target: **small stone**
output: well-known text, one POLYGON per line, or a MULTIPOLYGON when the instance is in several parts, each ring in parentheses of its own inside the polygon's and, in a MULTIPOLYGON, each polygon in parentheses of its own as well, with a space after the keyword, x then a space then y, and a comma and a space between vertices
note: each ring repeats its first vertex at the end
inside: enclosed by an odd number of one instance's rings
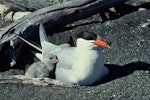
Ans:
POLYGON ((149 71, 145 71, 146 74, 149 74, 149 71))
POLYGON ((141 27, 144 27, 142 28, 149 26, 150 24, 149 22, 147 22, 141 25, 141 27))
POLYGON ((138 11, 142 11, 146 10, 146 8, 139 8, 138 11))

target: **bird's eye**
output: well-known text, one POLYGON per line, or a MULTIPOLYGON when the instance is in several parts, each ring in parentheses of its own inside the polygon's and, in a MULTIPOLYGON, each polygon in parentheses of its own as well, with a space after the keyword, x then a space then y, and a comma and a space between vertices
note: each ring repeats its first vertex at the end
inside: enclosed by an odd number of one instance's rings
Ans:
POLYGON ((49 57, 50 60, 54 59, 52 58, 54 57, 49 57))

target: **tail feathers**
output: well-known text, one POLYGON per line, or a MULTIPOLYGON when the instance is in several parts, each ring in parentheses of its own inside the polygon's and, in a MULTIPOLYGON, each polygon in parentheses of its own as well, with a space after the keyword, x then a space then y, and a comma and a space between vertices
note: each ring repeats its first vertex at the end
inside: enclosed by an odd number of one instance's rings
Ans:
POLYGON ((42 52, 42 49, 30 42, 18 35, 17 35, 19 39, 20 39, 29 45, 38 50, 41 52, 42 52))
POLYGON ((43 24, 40 24, 39 32, 40 36, 40 42, 42 42, 47 41, 48 43, 48 39, 44 28, 43 24))
POLYGON ((45 55, 53 50, 60 48, 56 45, 49 42, 44 28, 42 23, 41 25, 40 23, 39 33, 40 37, 40 41, 42 48, 42 53, 44 57, 45 55))
POLYGON ((36 56, 40 61, 43 61, 43 57, 42 53, 40 53, 33 51, 30 50, 30 52, 36 56))

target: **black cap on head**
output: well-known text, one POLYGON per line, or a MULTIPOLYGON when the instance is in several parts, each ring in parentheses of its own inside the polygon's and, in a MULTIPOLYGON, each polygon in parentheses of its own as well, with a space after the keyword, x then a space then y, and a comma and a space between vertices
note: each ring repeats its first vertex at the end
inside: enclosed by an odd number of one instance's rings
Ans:
POLYGON ((91 32, 86 31, 82 31, 84 32, 81 32, 77 34, 77 38, 82 38, 88 40, 96 40, 97 36, 96 34, 91 32))

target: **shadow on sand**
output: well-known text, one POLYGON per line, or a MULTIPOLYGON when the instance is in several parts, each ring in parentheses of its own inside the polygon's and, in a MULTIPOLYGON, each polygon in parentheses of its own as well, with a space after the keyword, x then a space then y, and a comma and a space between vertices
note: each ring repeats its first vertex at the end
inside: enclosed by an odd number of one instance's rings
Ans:
POLYGON ((133 73, 134 71, 139 70, 150 71, 150 64, 143 62, 132 62, 134 63, 130 63, 126 65, 122 66, 108 64, 104 65, 108 67, 107 68, 109 69, 109 72, 110 70, 109 75, 105 78, 106 79, 100 82, 95 83, 94 85, 98 85, 104 83, 114 80, 118 78, 124 77, 129 75, 133 73))

